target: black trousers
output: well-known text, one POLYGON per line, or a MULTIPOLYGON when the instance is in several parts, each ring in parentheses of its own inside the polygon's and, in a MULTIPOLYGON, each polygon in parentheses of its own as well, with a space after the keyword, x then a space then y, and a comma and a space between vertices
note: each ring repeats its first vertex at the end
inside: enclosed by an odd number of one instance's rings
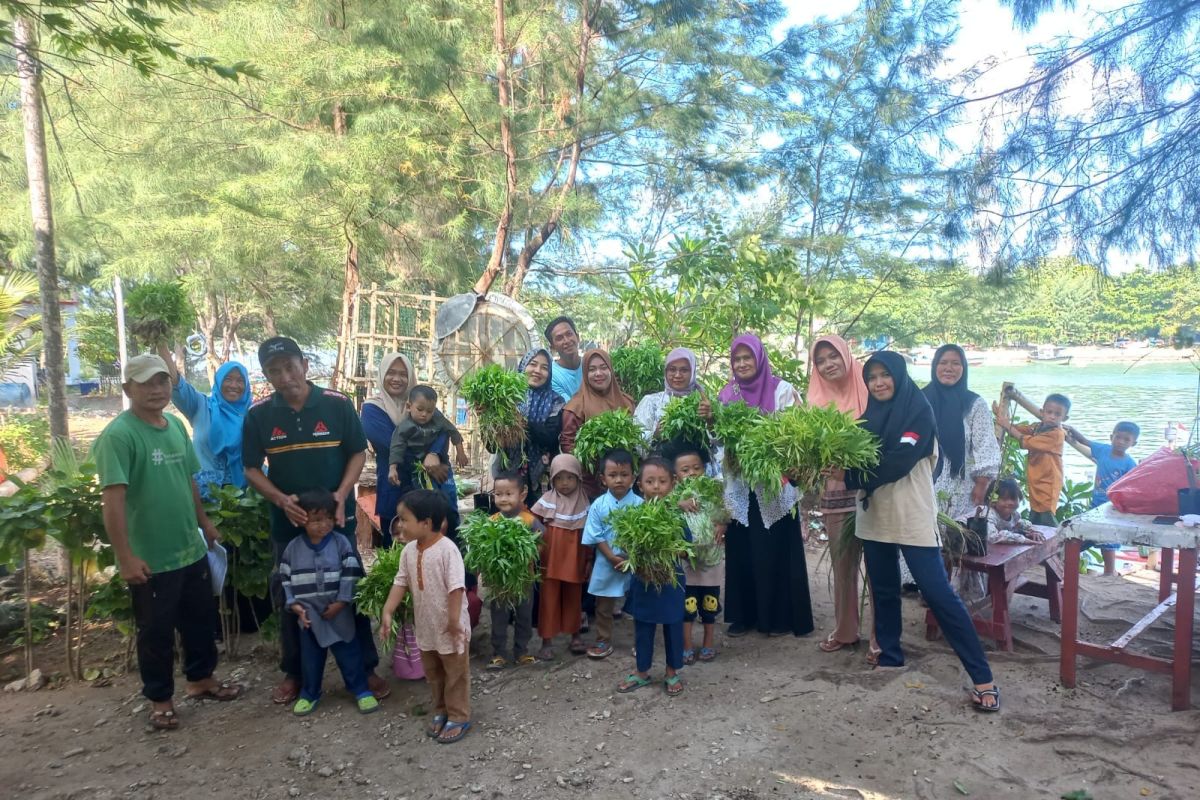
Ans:
MULTIPOLYGON (((279 631, 281 651, 280 669, 287 676, 298 680, 302 677, 299 621, 296 615, 285 607, 282 581, 278 572, 279 562, 288 543, 272 538, 275 568, 270 581, 270 591, 275 611, 279 618, 279 631)), ((370 620, 356 610, 355 617, 356 639, 362 650, 362 661, 368 676, 374 673, 380 659, 376 648, 370 620)), ((348 520, 342 531, 358 552, 353 528, 348 520)), ((297 534, 303 534, 305 529, 296 527, 297 534)))
POLYGON ((147 583, 130 587, 136 630, 136 649, 144 696, 152 702, 164 702, 170 700, 174 692, 174 655, 175 631, 179 632, 182 642, 184 675, 188 681, 195 682, 209 678, 214 672, 218 659, 212 623, 217 601, 213 595, 207 558, 202 558, 191 565, 175 570, 152 574, 147 583))

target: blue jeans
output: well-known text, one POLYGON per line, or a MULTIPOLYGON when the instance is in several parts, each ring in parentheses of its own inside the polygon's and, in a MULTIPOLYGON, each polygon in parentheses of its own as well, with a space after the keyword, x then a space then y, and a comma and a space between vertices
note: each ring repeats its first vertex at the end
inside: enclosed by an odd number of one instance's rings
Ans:
POLYGON ((949 583, 939 547, 922 547, 864 540, 863 545, 866 568, 873 592, 876 640, 881 651, 879 666, 903 666, 904 654, 900 644, 902 625, 901 592, 898 552, 903 555, 906 563, 946 639, 975 684, 986 684, 992 682, 992 674, 968 611, 949 583))
POLYGON ((683 667, 683 622, 659 625, 635 620, 636 669, 642 673, 649 672, 653 659, 655 633, 660 626, 663 630, 663 634, 666 666, 678 670, 683 667))
MULTIPOLYGON (((301 688, 299 696, 313 703, 320 699, 327 656, 327 651, 317 641, 311 630, 301 628, 299 635, 301 670, 301 688)), ((349 693, 357 699, 371 694, 368 687, 361 645, 356 641, 348 642, 338 641, 327 649, 333 654, 349 693)))

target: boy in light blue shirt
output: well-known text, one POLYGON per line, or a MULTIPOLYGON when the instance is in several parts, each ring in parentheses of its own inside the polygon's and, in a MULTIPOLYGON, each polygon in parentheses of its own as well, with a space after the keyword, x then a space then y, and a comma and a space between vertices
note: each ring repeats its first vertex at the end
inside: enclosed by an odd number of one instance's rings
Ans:
POLYGON ((582 539, 582 545, 596 547, 596 555, 588 590, 596 598, 595 613, 597 636, 595 643, 586 653, 592 659, 604 659, 613 653, 612 638, 614 614, 618 600, 625 596, 630 580, 629 574, 620 570, 625 560, 623 553, 612 545, 615 532, 609 521, 610 514, 619 507, 642 504, 642 498, 632 492, 634 477, 632 454, 621 448, 607 453, 601 461, 601 479, 608 490, 591 504, 582 539))
MULTIPOLYGON (((1096 467, 1091 506, 1095 508, 1107 502, 1107 492, 1110 486, 1136 466, 1136 462, 1126 451, 1136 445, 1140 432, 1140 427, 1131 421, 1117 422, 1111 435, 1109 444, 1091 441, 1070 426, 1065 426, 1067 441, 1072 447, 1095 463, 1096 467)), ((1115 556, 1121 545, 1114 544, 1100 544, 1104 565, 1104 575, 1116 575, 1115 556)))

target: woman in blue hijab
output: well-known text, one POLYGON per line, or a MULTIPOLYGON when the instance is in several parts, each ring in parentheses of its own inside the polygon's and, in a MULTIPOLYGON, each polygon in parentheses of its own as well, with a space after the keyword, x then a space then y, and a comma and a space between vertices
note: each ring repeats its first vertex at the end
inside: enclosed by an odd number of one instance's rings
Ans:
POLYGON ((169 367, 172 384, 172 402, 189 421, 193 434, 193 442, 201 467, 195 477, 203 499, 210 499, 210 485, 233 485, 243 489, 247 485, 243 470, 241 445, 243 422, 252 400, 247 369, 237 361, 225 362, 216 373, 210 395, 203 394, 192 386, 178 373, 174 359, 165 346, 159 346, 159 354, 169 367))

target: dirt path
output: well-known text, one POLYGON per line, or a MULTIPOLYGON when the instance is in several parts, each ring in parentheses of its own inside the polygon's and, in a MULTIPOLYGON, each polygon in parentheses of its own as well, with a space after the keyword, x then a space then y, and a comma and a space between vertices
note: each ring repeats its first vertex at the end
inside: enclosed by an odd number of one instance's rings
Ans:
MULTIPOLYGON (((621 696, 612 689, 630 667, 631 623, 618 623, 618 654, 603 663, 564 656, 555 664, 489 674, 481 670, 487 632, 475 630, 473 693, 476 727, 460 745, 440 746, 422 735, 425 684, 398 684, 380 714, 359 716, 340 687, 332 663, 323 707, 304 721, 268 701, 275 675, 268 647, 221 669, 250 685, 248 696, 232 704, 180 702, 183 728, 170 734, 148 733, 135 675, 104 689, 84 686, 0 697, 0 784, 3 795, 26 800, 130 798, 568 798, 861 798, 869 800, 960 798, 1057 798, 1067 791, 1087 789, 1095 799, 1152 797, 1185 800, 1200 797, 1200 712, 1169 713, 1166 679, 1084 662, 1079 689, 1067 692, 1057 684, 1057 634, 1042 603, 1023 597, 1017 599, 1018 654, 989 654, 1005 696, 1001 715, 980 715, 969 708, 965 676, 944 643, 923 641, 923 610, 915 600, 906 602, 908 666, 904 671, 867 671, 861 651, 822 655, 813 636, 803 639, 748 638, 721 641, 718 661, 685 669, 686 692, 672 700, 659 685, 621 696)), ((1112 633, 1153 603, 1152 575, 1085 581, 1085 630, 1112 633)), ((824 571, 812 580, 820 628, 832 617, 824 571)), ((1170 628, 1156 625, 1146 643, 1153 650, 1169 643, 1170 628)))

